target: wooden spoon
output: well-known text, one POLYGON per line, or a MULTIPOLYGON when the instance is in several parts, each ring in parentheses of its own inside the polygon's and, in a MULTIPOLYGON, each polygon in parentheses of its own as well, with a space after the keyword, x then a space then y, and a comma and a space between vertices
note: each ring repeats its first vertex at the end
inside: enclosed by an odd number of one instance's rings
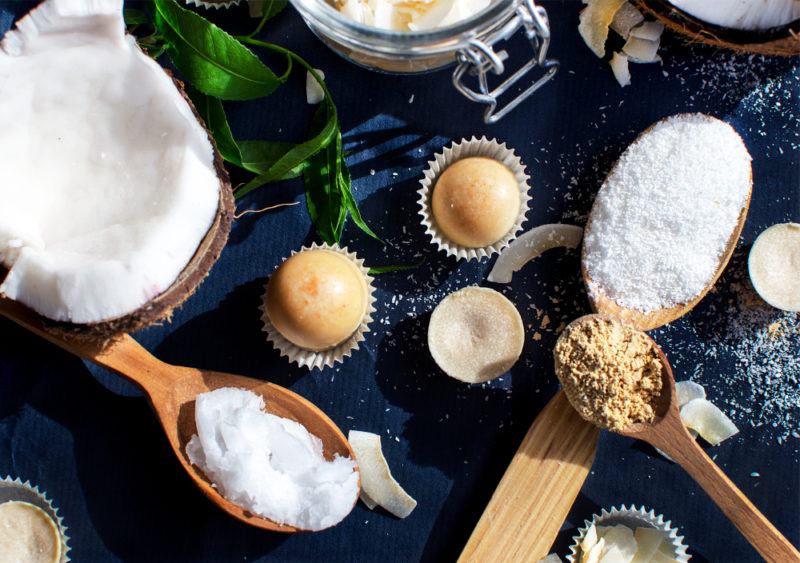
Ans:
POLYGON ((233 387, 247 389, 262 396, 270 413, 297 421, 322 441, 325 457, 330 460, 336 454, 356 459, 347 440, 338 427, 315 405, 286 388, 256 379, 231 374, 170 365, 162 362, 153 356, 128 335, 123 335, 107 345, 93 341, 67 339, 48 332, 34 313, 16 302, 0 297, 0 314, 69 352, 115 372, 141 387, 153 408, 182 467, 208 498, 233 517, 255 527, 277 532, 288 533, 305 531, 291 526, 279 524, 251 513, 225 499, 198 468, 191 465, 185 452, 186 444, 196 431, 195 416, 195 399, 198 394, 222 387, 233 387))
MULTIPOLYGON (((609 297, 599 292, 596 287, 591 291, 591 277, 586 267, 586 235, 591 232, 595 216, 595 205, 591 211, 584 232, 582 251, 581 272, 591 307, 594 312, 619 318, 638 329, 644 331, 653 330, 681 317, 693 309, 711 289, 719 278, 727 265, 735 249, 745 223, 749 208, 752 192, 752 171, 750 181, 750 189, 743 207, 740 212, 737 224, 727 242, 725 249, 719 258, 718 266, 713 276, 696 296, 687 302, 668 308, 657 309, 646 312, 621 306, 609 297)), ((645 130, 640 136, 647 133, 652 127, 645 130)))
MULTIPOLYGON (((662 391, 655 407, 656 416, 654 422, 633 424, 619 434, 644 441, 663 451, 684 469, 706 492, 722 511, 766 561, 779 563, 800 562, 800 553, 764 516, 708 456, 686 429, 680 417, 674 378, 670 364, 659 346, 653 341, 659 358, 663 366, 662 375, 662 391)), ((556 362, 556 371, 560 380, 569 370, 569 366, 556 362)), ((576 319, 572 324, 583 322, 597 316, 589 315, 576 319)), ((568 326, 562 336, 570 331, 568 326)))

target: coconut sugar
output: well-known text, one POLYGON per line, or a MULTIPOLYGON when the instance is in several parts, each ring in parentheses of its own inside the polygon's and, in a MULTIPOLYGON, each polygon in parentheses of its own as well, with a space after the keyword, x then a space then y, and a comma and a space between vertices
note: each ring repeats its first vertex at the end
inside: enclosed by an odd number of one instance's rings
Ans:
POLYGON ((225 498, 243 508, 278 523, 291 525, 306 530, 320 530, 337 524, 351 511, 357 499, 359 475, 353 459, 336 456, 331 462, 324 459, 322 442, 302 425, 294 421, 264 412, 265 404, 262 397, 244 389, 223 388, 198 395, 195 409, 198 434, 194 435, 185 448, 190 461, 201 469, 225 498))
POLYGON ((700 114, 681 114, 659 121, 629 146, 607 178, 597 196, 585 235, 584 267, 590 279, 589 290, 594 295, 601 294, 622 306, 647 312, 687 303, 697 296, 714 278, 720 261, 737 226, 740 214, 748 199, 751 187, 750 155, 738 134, 725 122, 700 114))
POLYGON ((582 417, 603 428, 620 432, 632 424, 652 422, 656 415, 654 406, 661 393, 663 364, 660 360, 653 342, 644 334, 620 322, 598 317, 592 317, 571 323, 558 340, 555 350, 556 371, 569 401, 582 417))

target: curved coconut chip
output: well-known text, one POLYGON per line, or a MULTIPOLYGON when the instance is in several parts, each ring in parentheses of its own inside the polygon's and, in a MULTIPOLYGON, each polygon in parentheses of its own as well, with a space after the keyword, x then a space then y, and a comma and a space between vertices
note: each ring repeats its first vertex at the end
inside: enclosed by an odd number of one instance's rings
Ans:
POLYGON ((791 56, 800 55, 800 21, 795 21, 788 25, 765 31, 744 31, 725 28, 706 23, 685 13, 672 5, 666 0, 633 0, 636 6, 662 23, 668 28, 684 36, 691 42, 697 42, 738 51, 768 55, 791 56))

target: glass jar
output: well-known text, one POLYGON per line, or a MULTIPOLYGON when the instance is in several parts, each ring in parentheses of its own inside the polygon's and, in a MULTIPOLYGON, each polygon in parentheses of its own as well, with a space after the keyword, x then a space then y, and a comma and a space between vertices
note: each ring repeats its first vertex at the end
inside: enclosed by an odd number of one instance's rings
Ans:
POLYGON ((452 81, 457 90, 471 100, 486 105, 484 119, 485 123, 495 123, 553 77, 558 69, 558 62, 547 58, 550 34, 546 11, 532 0, 497 0, 476 15, 447 27, 421 32, 394 31, 369 27, 346 18, 324 0, 290 0, 312 30, 326 45, 351 62, 366 68, 382 72, 406 74, 434 71, 456 63, 452 81), (518 31, 524 33, 529 40, 532 52, 527 62, 495 86, 490 88, 490 74, 500 76, 506 74, 507 51, 494 49, 497 43, 507 40, 518 31), (498 108, 499 98, 512 86, 524 78, 529 82, 525 88, 498 108))

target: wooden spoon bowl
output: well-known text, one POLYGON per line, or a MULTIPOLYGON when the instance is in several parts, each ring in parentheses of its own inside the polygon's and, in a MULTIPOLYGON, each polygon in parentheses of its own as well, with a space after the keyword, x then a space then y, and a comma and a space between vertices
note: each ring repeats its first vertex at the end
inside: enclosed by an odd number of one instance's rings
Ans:
MULTIPOLYGON (((724 271, 735 249, 745 223, 748 212, 752 194, 752 170, 750 176, 750 188, 743 206, 739 214, 737 223, 729 237, 725 248, 720 256, 716 270, 714 274, 699 293, 689 301, 667 308, 662 308, 646 311, 624 307, 606 295, 599 292, 596 287, 592 289, 592 278, 586 267, 586 240, 596 219, 596 200, 590 212, 584 232, 582 248, 581 272, 591 308, 594 312, 615 317, 621 319, 639 330, 646 331, 658 328, 681 317, 693 309, 705 296, 711 289, 724 271)), ((653 126, 644 130, 637 139, 649 132, 653 126)), ((612 175, 619 162, 618 160, 607 176, 612 175)))
POLYGON ((186 444, 196 432, 195 415, 195 400, 198 394, 223 387, 232 387, 246 389, 262 396, 270 413, 299 422, 322 441, 325 458, 331 461, 336 454, 356 460, 355 455, 341 430, 314 404, 286 388, 253 378, 219 372, 169 365, 155 358, 128 335, 122 335, 109 343, 84 340, 69 340, 64 335, 48 332, 29 309, 11 300, 0 298, 0 314, 71 353, 94 362, 121 375, 142 388, 158 418, 173 450, 183 468, 195 483, 211 501, 235 518, 252 526, 276 532, 291 533, 305 530, 277 523, 249 512, 224 498, 200 470, 191 464, 186 454, 186 444))
MULTIPOLYGON (((674 376, 670 364, 660 347, 653 341, 657 353, 662 366, 662 392, 654 405, 655 419, 648 423, 634 423, 618 434, 646 442, 661 450, 685 469, 688 473, 704 490, 764 559, 770 562, 800 562, 800 553, 764 516, 708 456, 688 432, 681 419, 677 399, 674 376)), ((556 371, 560 380, 570 367, 556 363, 556 371)), ((588 315, 575 320, 572 324, 583 322, 597 316, 588 315)), ((612 322, 620 321, 603 316, 612 322)))

